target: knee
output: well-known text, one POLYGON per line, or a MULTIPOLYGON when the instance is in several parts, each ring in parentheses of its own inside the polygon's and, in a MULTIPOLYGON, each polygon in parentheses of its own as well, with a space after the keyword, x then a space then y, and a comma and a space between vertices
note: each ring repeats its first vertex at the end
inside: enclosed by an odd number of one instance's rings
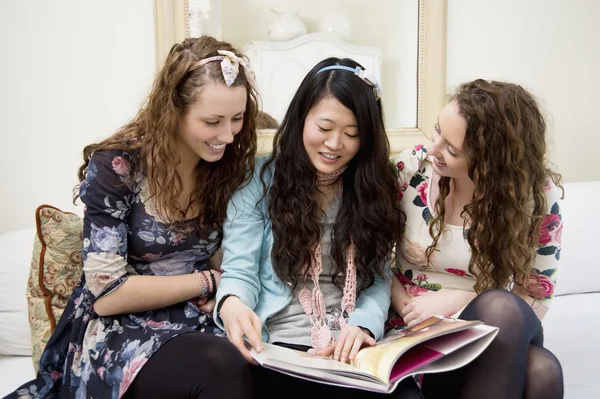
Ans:
POLYGON ((225 338, 207 334, 198 333, 189 335, 187 348, 193 348, 187 355, 189 365, 189 359, 194 359, 194 363, 198 365, 193 372, 198 383, 196 387, 196 392, 204 392, 205 397, 217 397, 216 392, 220 392, 218 397, 229 398, 244 398, 252 395, 252 382, 248 363, 237 348, 225 338), (197 368, 201 368, 202 377, 201 382, 198 377, 197 368))
POLYGON ((185 363, 189 363, 195 360, 200 364, 209 366, 210 373, 214 375, 231 373, 232 370, 247 368, 248 364, 237 348, 232 344, 226 338, 208 334, 194 332, 180 335, 174 339, 177 345, 171 346, 174 356, 178 356, 181 359, 185 359, 185 363))
POLYGON ((217 397, 210 394, 214 389, 218 393, 218 397, 229 398, 244 398, 253 397, 254 387, 249 364, 236 347, 225 338, 217 338, 207 349, 206 361, 210 370, 207 374, 210 381, 210 386, 205 386, 205 392, 209 395, 206 397, 217 397))
POLYGON ((563 382, 563 372, 560 362, 553 353, 544 348, 537 348, 532 346, 529 351, 527 367, 527 378, 539 382, 544 381, 546 385, 558 385, 562 388, 563 382), (543 356, 537 355, 531 351, 543 352, 543 356))
POLYGON ((222 337, 210 336, 210 343, 204 346, 205 355, 204 355, 211 367, 214 367, 214 373, 222 372, 228 375, 238 371, 241 373, 248 373, 248 363, 237 348, 226 338, 222 337))
POLYGON ((480 303, 485 307, 490 309, 493 308, 500 308, 505 310, 508 308, 517 308, 519 301, 523 301, 520 297, 513 293, 505 290, 499 289, 491 289, 485 291, 477 296, 473 302, 480 303))
POLYGON ((497 325, 498 322, 503 321, 508 317, 515 320, 519 314, 524 312, 528 307, 524 300, 515 294, 505 290, 497 289, 491 289, 479 294, 467 307, 460 318, 476 319, 484 321, 486 324, 497 325))
POLYGON ((564 398, 564 383, 562 369, 560 362, 551 352, 542 347, 531 345, 528 352, 527 368, 525 393, 524 397, 530 399, 538 399, 564 398))
POLYGON ((239 351, 227 338, 203 333, 198 333, 190 337, 195 339, 196 347, 198 351, 202 351, 206 357, 212 360, 216 360, 223 357, 235 361, 244 358, 239 351))

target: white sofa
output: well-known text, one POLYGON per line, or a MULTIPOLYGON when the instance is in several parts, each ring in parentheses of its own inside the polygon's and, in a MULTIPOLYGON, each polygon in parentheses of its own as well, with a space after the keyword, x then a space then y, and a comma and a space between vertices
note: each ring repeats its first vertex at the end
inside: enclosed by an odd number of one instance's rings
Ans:
MULTIPOLYGON (((600 228, 600 181, 565 184, 566 197, 562 209, 564 224, 562 239, 563 247, 558 275, 557 297, 544 321, 546 346, 554 352, 563 365, 566 394, 566 399, 596 398, 600 390, 600 373, 594 363, 600 359, 600 248, 600 242, 596 228, 600 228)), ((0 235, 0 397, 4 396, 21 384, 34 377, 30 356, 31 352, 30 337, 25 293, 33 244, 34 229, 26 229, 0 235)))

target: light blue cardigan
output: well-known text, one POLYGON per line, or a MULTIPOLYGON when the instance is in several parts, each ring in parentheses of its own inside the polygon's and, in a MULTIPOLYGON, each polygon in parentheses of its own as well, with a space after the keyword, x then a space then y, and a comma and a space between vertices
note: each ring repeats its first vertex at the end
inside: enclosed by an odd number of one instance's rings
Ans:
MULTIPOLYGON (((235 192, 228 205, 226 220, 223 227, 223 239, 222 248, 223 252, 222 275, 215 301, 218 305, 224 296, 230 294, 237 296, 259 316, 263 323, 262 338, 264 342, 268 341, 268 332, 265 326, 266 320, 290 304, 292 300, 290 287, 279 279, 272 267, 270 253, 273 243, 272 226, 268 215, 266 198, 261 198, 263 194, 263 186, 260 179, 260 171, 266 160, 265 155, 256 158, 256 165, 252 180, 245 186, 235 192)), ((349 318, 350 324, 367 328, 377 341, 383 336, 384 324, 388 314, 392 276, 390 269, 386 267, 387 273, 383 279, 376 274, 376 279, 373 285, 360 293, 357 299, 356 308, 349 318)), ((269 188, 274 171, 272 166, 265 174, 265 182, 269 188)), ((223 329, 223 323, 215 310, 214 315, 217 325, 223 329)))

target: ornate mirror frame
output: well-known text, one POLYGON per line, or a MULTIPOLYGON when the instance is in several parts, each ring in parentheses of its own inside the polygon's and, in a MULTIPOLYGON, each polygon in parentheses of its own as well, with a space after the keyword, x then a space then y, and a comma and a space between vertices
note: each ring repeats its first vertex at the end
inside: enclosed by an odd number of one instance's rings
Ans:
MULTIPOLYGON (((387 129, 392 155, 415 144, 429 141, 430 134, 438 115, 446 103, 445 88, 446 62, 446 26, 447 0, 419 0, 418 38, 417 115, 417 126, 413 128, 387 129)), ((189 25, 188 0, 155 0, 155 24, 156 62, 157 70, 161 67, 164 60, 173 44, 182 40, 189 35, 189 25)), ((271 129, 259 130, 259 149, 263 152, 270 147, 275 130, 271 129)))

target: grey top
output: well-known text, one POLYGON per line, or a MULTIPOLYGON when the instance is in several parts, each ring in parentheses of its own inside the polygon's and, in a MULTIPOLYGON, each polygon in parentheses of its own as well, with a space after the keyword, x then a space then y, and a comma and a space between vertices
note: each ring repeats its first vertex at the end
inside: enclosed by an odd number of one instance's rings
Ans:
MULTIPOLYGON (((339 335, 339 327, 337 319, 340 312, 343 291, 332 283, 332 261, 330 255, 331 236, 336 217, 339 210, 341 198, 337 194, 326 211, 322 219, 323 227, 323 235, 321 239, 322 262, 323 270, 319 278, 319 285, 324 298, 327 314, 327 322, 335 338, 339 335)), ((291 304, 267 320, 266 325, 269 335, 269 343, 281 342, 291 344, 311 346, 311 327, 310 320, 303 310, 298 297, 298 292, 305 286, 301 281, 297 290, 293 295, 291 304)), ((314 284, 310 278, 305 282, 308 289, 312 291, 314 284)))

